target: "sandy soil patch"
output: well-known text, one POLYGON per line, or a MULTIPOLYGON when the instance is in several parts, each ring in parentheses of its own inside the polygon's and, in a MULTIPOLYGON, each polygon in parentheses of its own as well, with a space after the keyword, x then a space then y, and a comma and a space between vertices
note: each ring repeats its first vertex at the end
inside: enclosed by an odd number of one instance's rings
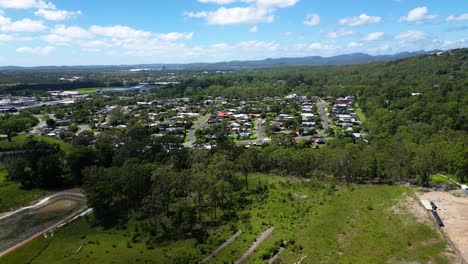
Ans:
POLYGON ((424 224, 431 224, 432 222, 428 216, 427 212, 419 203, 414 197, 405 193, 402 196, 402 198, 399 203, 393 206, 392 209, 396 214, 405 214, 409 212, 415 216, 416 220, 417 221, 424 224))
POLYGON ((418 193, 419 198, 434 201, 438 207, 437 211, 445 225, 446 226, 441 228, 449 238, 466 262, 468 262, 468 197, 457 197, 449 192, 432 191, 425 193, 418 193))
POLYGON ((64 200, 60 200, 53 202, 50 204, 39 209, 34 213, 38 214, 47 213, 52 213, 58 211, 66 211, 72 209, 73 209, 77 206, 77 202, 73 200, 68 200, 62 199, 64 200))

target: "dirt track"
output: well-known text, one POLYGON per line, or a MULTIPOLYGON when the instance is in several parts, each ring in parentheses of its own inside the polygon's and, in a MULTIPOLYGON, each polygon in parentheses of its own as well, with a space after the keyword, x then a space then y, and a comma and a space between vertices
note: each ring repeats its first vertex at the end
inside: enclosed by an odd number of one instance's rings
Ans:
POLYGON ((465 263, 468 263, 468 197, 456 197, 451 193, 445 192, 431 191, 433 192, 421 193, 418 194, 419 198, 434 201, 438 207, 437 211, 445 225, 442 229, 457 249, 460 254, 464 259, 465 263))
POLYGON ((245 262, 248 258, 262 242, 270 236, 274 230, 274 226, 265 231, 258 237, 256 239, 247 251, 235 262, 233 263, 237 264, 240 264, 245 262))
POLYGON ((3 213, 0 217, 0 256, 1 256, 16 249, 30 241, 34 238, 39 236, 78 214, 86 208, 86 198, 83 194, 74 192, 61 192, 44 198, 34 205, 24 207, 12 212, 3 213))

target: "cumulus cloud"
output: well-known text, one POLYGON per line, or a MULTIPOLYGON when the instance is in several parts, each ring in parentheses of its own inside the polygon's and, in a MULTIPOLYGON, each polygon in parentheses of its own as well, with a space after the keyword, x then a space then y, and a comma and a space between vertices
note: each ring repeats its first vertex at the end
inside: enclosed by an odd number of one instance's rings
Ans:
POLYGON ((105 41, 101 40, 92 40, 90 41, 80 41, 79 44, 81 47, 85 47, 87 51, 91 51, 95 52, 96 49, 97 51, 97 48, 111 47, 112 45, 105 41))
POLYGON ((77 17, 81 15, 81 11, 75 11, 59 10, 43 9, 39 9, 39 10, 35 12, 35 15, 51 21, 58 21, 65 20, 77 17))
POLYGON ((402 40, 413 41, 417 41, 422 40, 428 37, 427 33, 426 33, 423 31, 410 30, 401 33, 395 36, 395 40, 402 40))
POLYGON ((157 37, 162 40, 165 41, 170 41, 185 40, 191 40, 194 34, 193 32, 189 33, 172 32, 170 33, 162 34, 158 34, 157 37))
POLYGON ((99 26, 95 25, 90 27, 90 32, 97 35, 116 38, 137 38, 135 39, 142 38, 147 38, 151 36, 151 32, 150 32, 139 30, 134 29, 130 27, 118 25, 116 26, 99 26))
POLYGON ((222 7, 215 11, 190 12, 186 12, 185 15, 192 18, 204 18, 209 24, 218 25, 248 24, 266 23, 270 23, 274 20, 274 16, 271 10, 265 9, 261 9, 257 7, 252 6, 250 7, 240 7, 228 8, 222 7))
POLYGON ((224 5, 233 3, 239 1, 237 0, 198 0, 198 2, 205 3, 211 3, 220 5, 224 5))
POLYGON ((56 8, 54 4, 41 0, 0 0, 0 8, 24 9, 38 8, 43 9, 54 9, 56 8))
POLYGON ((24 47, 20 47, 16 49, 16 52, 20 53, 24 53, 38 55, 46 55, 56 50, 57 49, 53 46, 35 47, 30 47, 26 46, 24 47))
POLYGON ((381 21, 381 17, 377 16, 370 16, 366 14, 362 14, 358 16, 356 16, 343 18, 339 20, 339 23, 343 25, 356 26, 366 25, 368 24, 377 23, 381 21))
POLYGON ((340 29, 339 30, 330 32, 327 33, 327 37, 332 38, 338 38, 348 36, 353 34, 353 31, 350 30, 340 29))
POLYGON ((208 24, 219 25, 247 24, 270 23, 274 20, 274 14, 277 9, 282 8, 286 8, 294 5, 300 0, 242 0, 238 1, 218 0, 200 0, 205 3, 211 3, 224 4, 238 2, 246 4, 248 6, 234 7, 221 7, 214 11, 186 12, 183 14, 187 17, 192 18, 204 18, 208 24))
POLYGON ((14 36, 5 34, 0 34, 0 42, 5 42, 14 40, 15 38, 14 36))
POLYGON ((446 21, 452 22, 453 21, 463 21, 468 20, 468 13, 463 13, 465 14, 455 15, 451 15, 446 18, 446 21))
POLYGON ((384 37, 385 33, 383 32, 374 32, 366 35, 362 40, 365 41, 369 42, 374 41, 382 40, 384 37))
POLYGON ((11 19, 6 17, 4 17, 2 12, 0 12, 0 26, 2 25, 9 24, 11 21, 11 19))
POLYGON ((254 26, 248 30, 250 31, 248 32, 253 33, 257 33, 258 31, 258 26, 254 26))
POLYGON ((254 3, 258 6, 264 8, 285 8, 293 6, 298 2, 300 1, 298 0, 246 0, 243 2, 249 2, 254 3))
POLYGON ((445 49, 450 49, 463 47, 467 47, 468 45, 468 39, 459 39, 461 40, 448 41, 444 41, 442 45, 445 49))
POLYGON ((46 35, 42 37, 43 40, 50 43, 54 43, 58 45, 65 45, 75 40, 80 39, 91 38, 92 34, 87 30, 77 26, 70 26, 68 27, 64 25, 57 25, 46 35))
POLYGON ((400 50, 407 50, 405 51, 412 50, 420 49, 423 47, 428 50, 433 49, 439 46, 440 48, 440 41, 423 31, 412 30, 408 30, 397 35, 393 38, 398 42, 400 50))
POLYGON ((364 44, 355 42, 351 42, 347 44, 347 48, 351 49, 355 49, 364 46, 362 45, 364 44))
POLYGON ((415 8, 410 11, 409 12, 407 16, 404 16, 400 18, 400 21, 415 22, 422 22, 420 21, 434 19, 439 15, 435 14, 429 14, 429 10, 428 8, 424 6, 425 7, 419 7, 415 8))
POLYGON ((28 18, 27 18, 25 19, 24 19, 4 24, 0 27, 2 31, 9 32, 37 32, 42 31, 46 29, 46 27, 43 22, 44 21, 38 20, 32 20, 28 18))
POLYGON ((308 26, 315 26, 319 24, 320 22, 320 16, 316 14, 308 14, 306 17, 306 18, 303 23, 308 26))

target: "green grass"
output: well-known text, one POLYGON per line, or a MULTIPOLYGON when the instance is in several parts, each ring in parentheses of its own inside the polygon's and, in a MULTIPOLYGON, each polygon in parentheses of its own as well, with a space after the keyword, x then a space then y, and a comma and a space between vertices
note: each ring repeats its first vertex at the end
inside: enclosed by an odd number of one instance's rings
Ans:
POLYGON ((456 185, 455 183, 440 175, 436 174, 432 175, 431 176, 431 184, 441 184, 452 185, 456 185))
POLYGON ((356 114, 357 114, 359 119, 361 120, 359 121, 365 122, 367 119, 361 108, 359 107, 359 103, 356 103, 355 106, 356 114))
POLYGON ((37 189, 29 190, 25 190, 21 188, 21 184, 14 182, 6 181, 6 177, 7 173, 4 168, 0 162, 0 213, 7 211, 12 208, 21 206, 29 203, 37 199, 50 193, 49 191, 37 189))
POLYGON ((31 242, 21 249, 0 259, 0 263, 135 263, 140 261, 142 263, 149 261, 149 263, 167 263, 172 256, 180 255, 182 251, 195 253, 195 241, 189 239, 157 244, 154 249, 148 249, 145 243, 130 243, 131 248, 128 247, 128 243, 131 239, 129 230, 119 230, 114 228, 106 229, 93 227, 83 218, 61 229, 52 236, 47 238, 41 237, 31 242), (76 255, 75 253, 80 246, 83 246, 80 252, 76 255))
MULTIPOLYGON (((77 91, 84 94, 93 94, 97 92, 99 90, 103 90, 109 88, 113 88, 111 87, 91 87, 89 88, 82 88, 74 90, 75 91, 77 91)), ((118 87, 121 88, 129 88, 127 87, 118 87)))
POLYGON ((91 94, 96 93, 96 91, 101 89, 105 89, 105 86, 104 88, 102 87, 96 87, 92 88, 82 88, 74 90, 84 94, 91 94))
POLYGON ((247 263, 265 263, 265 259, 277 246, 279 242, 286 240, 294 243, 289 245, 281 256, 282 263, 294 263, 307 254, 306 263, 392 263, 416 261, 422 263, 450 263, 445 255, 447 244, 435 227, 420 223, 407 211, 405 204, 401 202, 402 196, 412 196, 412 190, 406 187, 392 186, 357 185, 351 186, 335 185, 331 182, 314 180, 306 181, 290 178, 258 174, 249 175, 249 185, 251 190, 260 184, 269 186, 268 192, 248 196, 254 201, 238 213, 238 218, 216 228, 209 230, 209 236, 204 244, 197 244, 194 240, 188 239, 155 244, 155 249, 147 249, 144 243, 131 244, 133 248, 127 248, 126 244, 130 239, 133 228, 130 223, 127 230, 110 229, 106 230, 98 227, 93 227, 83 219, 61 229, 55 233, 53 238, 40 238, 1 259, 0 263, 127 263, 150 261, 154 263, 171 263, 171 257, 182 252, 190 252, 202 259, 240 228, 244 233, 209 263, 231 263, 243 254, 259 234, 274 225, 275 230, 270 238, 264 241, 249 259, 247 263), (81 245, 85 245, 80 253, 74 254, 81 245), (399 214, 393 212, 392 207, 398 208, 399 214))
POLYGON ((12 142, 7 142, 9 141, 5 140, 0 141, 0 150, 5 150, 18 149, 22 147, 25 143, 27 139, 32 137, 33 138, 40 141, 44 141, 50 143, 59 144, 61 149, 62 150, 66 153, 70 152, 72 147, 71 144, 68 143, 58 139, 46 136, 32 136, 24 134, 23 135, 19 135, 12 138, 12 142))

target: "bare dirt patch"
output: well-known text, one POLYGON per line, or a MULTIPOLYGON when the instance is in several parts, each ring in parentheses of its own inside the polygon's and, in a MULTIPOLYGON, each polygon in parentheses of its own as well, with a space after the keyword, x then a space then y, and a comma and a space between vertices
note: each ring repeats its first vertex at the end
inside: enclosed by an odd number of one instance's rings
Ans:
POLYGON ((36 211, 37 214, 52 213, 59 211, 69 210, 74 208, 77 206, 77 202, 73 200, 59 200, 41 208, 36 211))
POLYGON ((402 197, 398 203, 391 207, 391 209, 395 214, 400 215, 405 215, 409 213, 414 216, 417 222, 425 224, 432 224, 432 223, 426 211, 412 195, 408 195, 407 193, 403 193, 402 197))
POLYGON ((418 194, 419 198, 434 201, 438 207, 437 211, 445 225, 441 229, 447 236, 452 243, 456 248, 458 252, 464 259, 465 263, 468 262, 468 197, 455 197, 451 192, 430 191, 432 192, 420 193, 418 194))

